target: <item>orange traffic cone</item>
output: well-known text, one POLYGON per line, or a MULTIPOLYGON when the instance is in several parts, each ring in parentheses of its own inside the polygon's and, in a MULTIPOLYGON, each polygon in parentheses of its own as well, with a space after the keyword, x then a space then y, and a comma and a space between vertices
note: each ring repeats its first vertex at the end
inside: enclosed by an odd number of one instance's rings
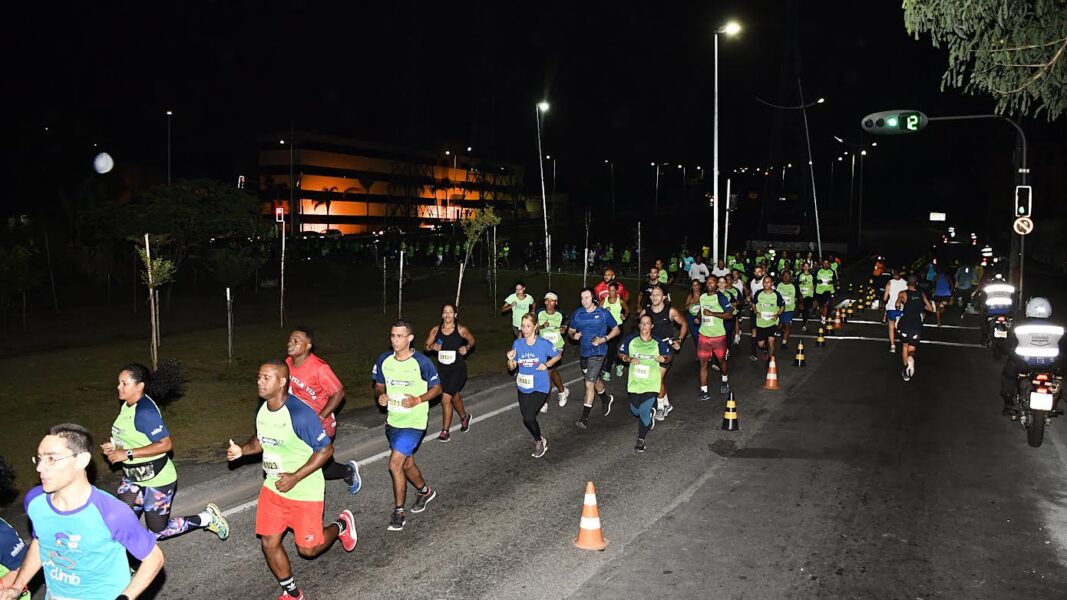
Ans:
POLYGON ((769 364, 765 382, 763 386, 764 389, 773 390, 779 389, 778 378, 775 359, 772 355, 769 364))
POLYGON ((593 482, 589 481, 586 488, 579 533, 574 545, 581 549, 603 551, 606 547, 608 542, 603 537, 595 491, 593 482))
POLYGON ((841 329, 842 325, 841 309, 837 309, 835 315, 834 328, 838 330, 841 329))
POLYGON ((735 401, 733 392, 730 392, 727 401, 722 424, 721 429, 725 431, 736 431, 740 430, 737 414, 735 401))

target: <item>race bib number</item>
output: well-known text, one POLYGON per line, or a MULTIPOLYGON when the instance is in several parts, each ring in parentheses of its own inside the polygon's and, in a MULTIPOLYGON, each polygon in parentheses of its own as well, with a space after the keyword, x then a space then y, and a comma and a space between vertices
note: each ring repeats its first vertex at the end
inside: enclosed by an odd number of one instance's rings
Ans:
POLYGON ((711 326, 714 322, 714 317, 705 315, 701 317, 701 325, 704 326, 711 326))
POLYGON ((266 475, 270 477, 276 477, 283 473, 283 469, 281 459, 279 455, 268 453, 264 453, 262 459, 262 466, 266 475))
POLYGON ((820 278, 820 282, 823 284, 827 285, 831 283, 832 279, 822 278, 820 278))
POLYGON ((455 363, 456 359, 457 351, 453 350, 439 350, 438 353, 438 359, 441 365, 449 365, 455 363))
POLYGON ((776 318, 778 313, 774 312, 761 312, 760 315, 763 319, 768 320, 772 320, 776 318))
POLYGON ((786 305, 788 305, 793 304, 794 300, 793 296, 783 295, 783 299, 786 305))
POLYGON ((518 387, 522 388, 531 389, 534 387, 534 374, 523 374, 521 373, 517 375, 517 383, 518 387))
POLYGON ((650 365, 640 364, 636 365, 632 365, 633 372, 635 379, 646 380, 650 377, 650 365))
POLYGON ((407 395, 390 395, 388 398, 388 403, 387 407, 390 412, 402 413, 409 412, 411 408, 405 408, 402 404, 407 395))
POLYGON ((548 341, 554 344, 558 343, 560 339, 560 335, 558 331, 554 330, 544 330, 541 332, 541 336, 548 341))

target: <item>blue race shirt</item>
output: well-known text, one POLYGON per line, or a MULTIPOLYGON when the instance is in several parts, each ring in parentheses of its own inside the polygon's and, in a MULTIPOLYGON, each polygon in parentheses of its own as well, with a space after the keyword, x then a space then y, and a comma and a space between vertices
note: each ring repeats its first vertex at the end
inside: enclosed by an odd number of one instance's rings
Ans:
POLYGON ((604 308, 597 306, 591 312, 582 307, 575 310, 570 319, 569 327, 582 335, 579 339, 581 357, 605 356, 607 352, 607 343, 602 343, 596 347, 592 345, 593 338, 606 336, 608 332, 618 325, 613 316, 604 308))
POLYGON ((19 568, 21 565, 27 550, 27 546, 13 527, 1 518, 0 520, 0 565, 8 571, 13 571, 19 568))
POLYGON ((951 286, 948 277, 944 274, 939 274, 936 281, 934 295, 943 297, 951 295, 951 286))
POLYGON ((513 343, 512 349, 515 350, 515 360, 518 366, 516 381, 518 390, 524 393, 539 392, 548 393, 551 389, 548 370, 540 370, 536 368, 559 354, 559 352, 552 343, 542 337, 537 337, 533 345, 529 345, 524 338, 516 339, 513 343))
POLYGON ((125 504, 94 486, 86 505, 69 511, 59 511, 51 504, 51 497, 38 485, 27 494, 24 503, 26 513, 32 523, 34 538, 38 540, 41 563, 49 598, 110 599, 121 595, 131 580, 130 566, 126 555, 127 551, 139 560, 146 559, 156 545, 156 536, 140 524, 134 512, 125 504))

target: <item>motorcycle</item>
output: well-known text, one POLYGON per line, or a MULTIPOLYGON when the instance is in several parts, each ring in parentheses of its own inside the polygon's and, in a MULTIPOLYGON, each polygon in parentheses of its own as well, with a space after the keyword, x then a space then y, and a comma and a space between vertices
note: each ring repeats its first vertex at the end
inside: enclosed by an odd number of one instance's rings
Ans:
POLYGON ((1040 447, 1043 441, 1045 427, 1050 424, 1051 418, 1064 413, 1057 407, 1061 395, 1063 379, 1061 374, 1044 371, 1032 371, 1019 374, 1019 382, 1014 400, 1015 410, 1011 420, 1018 420, 1027 432, 1028 444, 1032 447, 1040 447))
POLYGON ((1008 350, 1007 346, 1008 342, 1009 334, 1013 324, 1012 317, 1005 315, 991 315, 987 317, 985 345, 991 348, 994 359, 999 361, 1005 354, 1008 350))

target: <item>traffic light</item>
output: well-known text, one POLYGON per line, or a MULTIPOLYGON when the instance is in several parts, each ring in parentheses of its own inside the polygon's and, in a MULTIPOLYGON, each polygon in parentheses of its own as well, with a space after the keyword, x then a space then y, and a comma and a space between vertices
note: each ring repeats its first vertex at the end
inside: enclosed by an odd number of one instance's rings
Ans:
POLYGON ((864 117, 861 124, 864 131, 876 134, 904 134, 917 132, 927 126, 929 119, 924 113, 912 110, 892 110, 873 113, 864 117))
POLYGON ((1017 185, 1015 191, 1015 211, 1014 215, 1016 218, 1023 217, 1030 217, 1032 206, 1032 188, 1028 185, 1017 185))

